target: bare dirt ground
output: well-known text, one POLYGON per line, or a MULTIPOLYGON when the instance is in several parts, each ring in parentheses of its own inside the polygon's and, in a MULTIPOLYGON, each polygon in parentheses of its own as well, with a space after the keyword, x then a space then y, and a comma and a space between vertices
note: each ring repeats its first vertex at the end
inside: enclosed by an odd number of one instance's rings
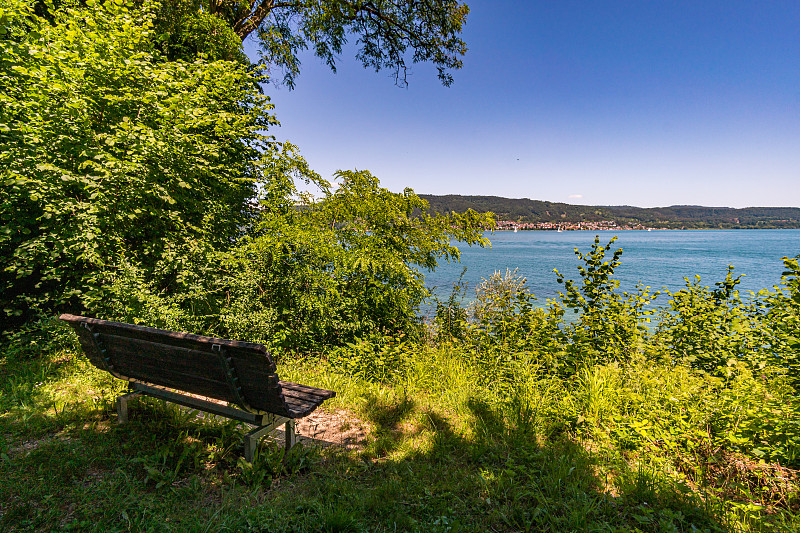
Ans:
POLYGON ((339 446, 349 449, 362 449, 370 429, 367 423, 359 419, 352 414, 345 410, 337 410, 333 411, 318 409, 308 416, 297 421, 296 431, 301 442, 324 446, 339 446))

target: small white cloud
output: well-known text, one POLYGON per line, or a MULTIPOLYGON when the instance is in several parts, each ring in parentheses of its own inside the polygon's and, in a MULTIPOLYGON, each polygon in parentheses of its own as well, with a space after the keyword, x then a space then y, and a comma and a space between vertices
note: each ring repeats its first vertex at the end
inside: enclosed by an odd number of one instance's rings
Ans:
POLYGON ((571 194, 567 197, 570 199, 579 199, 583 198, 583 195, 581 194, 571 194))

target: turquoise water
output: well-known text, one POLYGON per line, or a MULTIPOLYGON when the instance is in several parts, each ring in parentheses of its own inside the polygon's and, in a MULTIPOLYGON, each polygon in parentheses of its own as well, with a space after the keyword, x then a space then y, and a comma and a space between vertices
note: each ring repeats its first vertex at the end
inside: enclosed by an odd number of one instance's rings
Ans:
POLYGON ((715 282, 723 281, 728 264, 735 266, 735 275, 743 275, 739 288, 741 292, 770 288, 779 283, 783 269, 782 257, 800 255, 800 230, 688 230, 684 231, 608 231, 604 232, 576 231, 559 232, 531 231, 486 233, 492 244, 492 248, 462 247, 461 264, 442 264, 435 272, 426 274, 426 284, 441 298, 446 298, 465 266, 467 271, 463 279, 468 283, 467 300, 474 296, 474 288, 484 277, 488 277, 496 270, 517 269, 528 281, 528 287, 542 300, 555 297, 559 287, 552 269, 556 268, 568 278, 578 280, 577 268, 579 261, 573 250, 577 247, 584 253, 588 252, 595 236, 599 235, 601 244, 607 244, 612 237, 619 236, 611 251, 622 248, 621 264, 616 271, 622 290, 632 291, 638 281, 657 290, 664 287, 674 291, 686 285, 683 278, 700 275, 702 284, 713 287, 715 282))

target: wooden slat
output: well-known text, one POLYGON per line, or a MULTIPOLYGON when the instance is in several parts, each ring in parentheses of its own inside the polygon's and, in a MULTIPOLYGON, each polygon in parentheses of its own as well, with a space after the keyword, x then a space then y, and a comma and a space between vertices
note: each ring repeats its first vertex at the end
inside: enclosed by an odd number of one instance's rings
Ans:
POLYGON ((155 370, 152 380, 157 380, 159 371, 184 373, 222 382, 226 381, 225 375, 217 355, 211 352, 210 348, 205 351, 196 350, 127 337, 106 334, 101 336, 101 342, 111 353, 111 359, 116 364, 125 357, 139 363, 154 366, 155 370))
POLYGON ((320 405, 322 402, 306 399, 308 398, 301 398, 285 395, 285 400, 288 406, 292 408, 296 408, 299 406, 309 407, 316 406, 320 405))
POLYGON ((248 397, 248 403, 255 409, 261 410, 276 414, 283 416, 288 416, 288 408, 284 397, 279 389, 271 389, 265 394, 248 397))
POLYGON ((167 390, 161 387, 156 387, 140 383, 131 383, 131 389, 153 397, 162 399, 192 408, 233 419, 238 420, 252 424, 263 425, 268 418, 268 415, 258 415, 237 409, 224 405, 167 390))
POLYGON ((311 413, 326 400, 335 396, 335 392, 323 389, 301 385, 296 383, 280 381, 287 404, 292 412, 294 418, 301 418, 311 413))
POLYGON ((237 374, 243 391, 246 397, 250 397, 256 395, 264 394, 268 388, 280 388, 278 381, 278 376, 274 371, 270 371, 270 367, 257 360, 251 359, 244 359, 233 357, 233 365, 237 374))
POLYGON ((129 324, 108 321, 67 314, 62 314, 60 318, 77 328, 81 327, 84 322, 94 326, 99 333, 114 334, 120 336, 126 336, 149 341, 192 349, 203 349, 214 344, 218 344, 225 347, 231 351, 229 355, 243 358, 266 359, 271 372, 276 372, 275 364, 265 347, 259 344, 204 336, 187 333, 183 333, 129 324))
MULTIPOLYGON (((159 385, 161 374, 170 375, 174 379, 184 375, 188 378, 195 377, 220 382, 219 390, 224 390, 223 396, 213 396, 236 404, 237 398, 230 391, 226 376, 219 361, 219 355, 210 352, 210 345, 206 352, 113 335, 100 335, 112 354, 118 368, 120 358, 125 357, 131 360, 133 367, 149 374, 140 373, 136 378, 159 385)), ((253 408, 265 410, 269 408, 281 411, 285 410, 279 387, 277 374, 270 371, 266 360, 240 359, 233 358, 233 365, 236 370, 244 399, 253 408)), ((183 386, 181 390, 195 392, 183 386)), ((187 384, 195 382, 187 380, 187 384)))
POLYGON ((140 358, 137 354, 122 354, 116 353, 117 358, 114 369, 121 373, 130 374, 132 370, 136 370, 136 379, 142 381, 158 385, 164 379, 175 379, 186 378, 187 383, 201 382, 215 383, 224 388, 229 388, 227 383, 215 377, 193 373, 176 371, 175 369, 162 366, 150 359, 144 358, 140 358))
POLYGON ((187 333, 177 332, 137 325, 103 320, 67 314, 63 314, 58 318, 72 324, 79 324, 84 322, 104 328, 107 327, 117 331, 126 331, 131 332, 136 338, 147 338, 154 336, 161 339, 166 338, 172 339, 178 342, 201 344, 219 344, 266 353, 266 348, 261 344, 225 339, 216 338, 187 333))
POLYGON ((118 370, 123 374, 127 376, 129 380, 134 380, 170 388, 228 402, 232 401, 231 395, 227 387, 218 382, 184 376, 168 375, 163 375, 157 384, 147 379, 147 377, 134 366, 124 366, 118 370))
POLYGON ((319 406, 314 404, 300 403, 296 403, 288 402, 288 410, 290 414, 290 418, 301 418, 305 416, 309 413, 315 410, 319 406))
MULTIPOLYGON (((181 391, 202 395, 235 404, 237 399, 233 396, 227 383, 182 374, 166 373, 161 373, 158 384, 147 377, 147 371, 140 373, 140 367, 131 360, 127 360, 117 367, 118 371, 125 374, 129 377, 147 383, 167 387, 181 391)), ((250 407, 257 410, 270 412, 284 416, 288 413, 285 401, 280 388, 274 387, 264 387, 258 394, 254 393, 244 398, 250 407)))
POLYGON ((334 391, 292 383, 293 382, 280 381, 279 383, 284 390, 284 391, 289 390, 299 393, 308 394, 306 395, 317 397, 324 399, 328 399, 335 397, 336 393, 334 391))
MULTIPOLYGON (((113 358, 130 357, 143 362, 150 361, 154 362, 164 369, 217 380, 221 382, 228 382, 218 355, 210 351, 210 346, 207 351, 194 350, 130 338, 111 335, 101 335, 102 342, 113 352, 113 358)), ((278 388, 278 381, 277 374, 268 371, 268 367, 264 364, 258 365, 255 361, 239 362, 234 359, 233 362, 241 379, 243 375, 248 375, 248 382, 253 382, 258 389, 263 389, 265 385, 272 388, 278 388)))
POLYGON ((322 397, 307 394, 291 390, 284 387, 282 390, 283 394, 287 401, 301 401, 316 404, 318 405, 324 402, 327 399, 322 397))
POLYGON ((287 398, 287 404, 289 412, 289 417, 294 419, 303 418, 315 410, 320 404, 306 402, 299 400, 287 398))
MULTIPOLYGON (((156 385, 160 385, 191 393, 199 394, 236 404, 238 400, 232 393, 228 383, 217 379, 212 379, 185 372, 178 372, 155 365, 152 361, 139 357, 135 354, 127 354, 124 359, 118 359, 115 366, 116 371, 138 380, 156 385)), ((258 388, 250 388, 242 392, 248 405, 254 409, 272 412, 279 414, 286 412, 285 400, 282 395, 281 389, 277 384, 277 376, 273 374, 265 377, 258 388)))
POLYGON ((88 331, 77 331, 81 347, 91 362, 96 366, 104 370, 101 354, 97 353, 93 345, 88 338, 90 334, 88 331))
POLYGON ((237 398, 232 392, 216 354, 212 354, 210 350, 206 352, 113 335, 100 335, 100 341, 110 354, 110 358, 117 372, 144 382, 171 387, 179 390, 201 394, 214 398, 230 402, 236 402, 237 398))

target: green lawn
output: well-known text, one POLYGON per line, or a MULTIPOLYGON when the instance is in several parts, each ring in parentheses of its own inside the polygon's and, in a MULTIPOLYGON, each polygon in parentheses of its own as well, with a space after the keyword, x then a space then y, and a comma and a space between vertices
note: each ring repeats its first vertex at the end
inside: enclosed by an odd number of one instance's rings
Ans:
MULTIPOLYGON (((666 371, 640 362, 628 368, 603 367, 573 384, 559 386, 555 380, 529 381, 524 395, 510 401, 497 393, 477 386, 468 360, 456 350, 428 348, 412 355, 414 363, 393 385, 379 384, 337 373, 321 360, 282 361, 278 366, 284 378, 337 390, 338 396, 323 407, 329 413, 347 413, 371 429, 360 447, 299 445, 288 454, 266 439, 253 465, 241 460, 243 427, 195 414, 149 398, 132 402, 130 424, 118 426, 113 401, 125 385, 93 367, 72 348, 31 358, 7 356, 0 363, 0 531, 686 531, 790 531, 800 529, 796 476, 772 491, 793 470, 745 469, 745 474, 762 475, 760 486, 744 478, 718 479, 712 461, 699 461, 701 447, 672 449, 667 441, 641 444, 620 429, 637 427, 635 418, 614 422, 636 399, 619 400, 606 385, 635 371, 642 403, 657 389, 673 395, 678 384, 688 395, 692 380, 679 376, 670 384, 666 371)), ((653 413, 641 412, 641 424, 648 423, 653 413)))

